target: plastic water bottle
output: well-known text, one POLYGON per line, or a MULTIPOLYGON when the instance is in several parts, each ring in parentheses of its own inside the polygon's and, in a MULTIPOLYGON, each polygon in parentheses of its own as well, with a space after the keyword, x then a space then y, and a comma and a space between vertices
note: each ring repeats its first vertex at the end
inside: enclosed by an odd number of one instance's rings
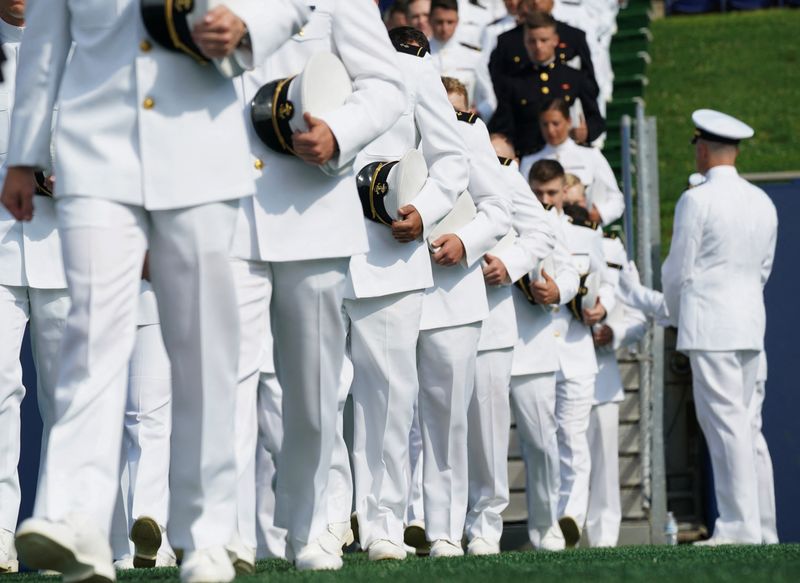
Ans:
POLYGON ((671 546, 677 546, 678 542, 678 525, 672 512, 667 512, 667 519, 665 527, 665 537, 666 545, 671 546))

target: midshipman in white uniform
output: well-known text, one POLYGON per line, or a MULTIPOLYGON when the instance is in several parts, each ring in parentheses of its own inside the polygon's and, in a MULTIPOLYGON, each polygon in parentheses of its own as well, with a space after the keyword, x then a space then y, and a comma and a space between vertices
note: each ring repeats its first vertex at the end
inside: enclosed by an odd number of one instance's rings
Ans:
MULTIPOLYGON (((41 464, 44 462, 47 438, 54 419, 55 391, 59 350, 69 306, 69 300, 61 257, 61 249, 53 198, 45 192, 50 186, 43 182, 33 202, 37 214, 31 222, 18 221, 0 204, 0 426, 5 437, 0 440, 0 573, 18 571, 14 538, 21 498, 17 467, 20 454, 20 407, 25 393, 19 356, 26 325, 29 321, 37 376, 37 396, 43 427, 41 464)), ((4 82, 0 86, 0 181, 4 179, 9 142, 9 123, 14 104, 14 93, 19 50, 24 30, 24 2, 4 3, 0 18, 0 44, 7 60, 3 65, 4 82)))
POLYGON ((434 64, 441 75, 456 78, 464 84, 468 93, 468 110, 477 111, 484 120, 489 120, 497 107, 497 101, 486 61, 483 57, 479 47, 463 42, 458 38, 457 31, 460 27, 459 12, 459 3, 455 0, 434 0, 431 4, 431 16, 430 21, 433 33, 430 43, 434 64))
POLYGON ((697 170, 706 176, 706 182, 683 193, 676 208, 672 242, 669 255, 661 268, 664 294, 671 317, 679 323, 677 349, 689 355, 693 376, 693 388, 698 420, 708 444, 714 476, 716 498, 719 514, 712 536, 705 544, 762 543, 757 471, 754 458, 750 408, 758 376, 759 354, 763 349, 766 317, 762 290, 771 272, 777 236, 777 215, 774 205, 765 193, 739 176, 735 168, 739 141, 753 136, 753 129, 731 116, 711 110, 698 110, 691 115, 696 129, 694 142, 697 170))
POLYGON ((512 230, 494 249, 484 256, 483 269, 490 312, 483 324, 479 341, 473 394, 468 411, 469 510, 466 521, 466 532, 469 555, 499 554, 503 524, 502 513, 509 501, 508 466, 507 462, 510 430, 509 388, 514 347, 518 337, 512 292, 513 283, 534 269, 539 262, 552 253, 555 237, 550 227, 546 212, 519 172, 511 145, 505 141, 505 149, 499 159, 513 207, 512 230))
MULTIPOLYGON (((406 153, 419 147, 428 166, 427 180, 424 173, 415 179, 421 190, 400 209, 386 208, 400 220, 369 216, 366 222, 370 252, 351 258, 344 307, 350 322, 350 354, 353 364, 354 433, 353 456, 357 515, 362 549, 368 550, 370 560, 406 558, 403 538, 407 496, 408 437, 419 386, 417 376, 417 346, 425 289, 433 285, 430 257, 424 236, 449 212, 458 195, 466 189, 469 178, 468 157, 450 104, 427 49, 428 41, 418 30, 407 27, 390 31, 406 90, 406 110, 392 128, 364 149, 356 159, 355 169, 372 170, 375 177, 367 190, 366 181, 360 194, 382 188, 384 171, 374 163, 402 160, 390 171, 406 173, 406 153)), ((402 187, 396 180, 388 188, 402 187)), ((365 213, 370 207, 362 196, 365 213)))
MULTIPOLYGON (((477 209, 472 220, 451 232, 429 237, 434 283, 425 293, 418 346, 419 394, 419 412, 422 435, 423 491, 426 536, 431 543, 431 557, 463 556, 461 544, 468 499, 467 410, 474 383, 476 356, 482 321, 488 316, 488 307, 480 260, 511 229, 510 198, 503 188, 504 180, 485 126, 475 114, 458 113, 458 130, 470 153, 469 191, 477 209)), ((466 107, 466 89, 455 80, 445 78, 451 102, 458 108, 466 107)))
MULTIPOLYGON (((566 544, 558 524, 558 510, 560 477, 556 413, 556 374, 560 367, 553 327, 553 311, 567 309, 566 304, 573 300, 579 288, 579 274, 572 261, 561 221, 554 206, 546 205, 550 227, 555 236, 553 253, 543 265, 516 283, 513 296, 517 326, 519 336, 515 346, 511 374, 511 401, 526 470, 526 493, 529 539, 534 548, 552 551, 564 550, 566 544)), ((544 174, 539 181, 531 181, 531 187, 540 199, 546 196, 556 196, 565 187, 559 176, 544 174)))
MULTIPOLYGON (((282 392, 284 442, 277 459, 275 524, 288 530, 286 555, 299 569, 337 569, 342 566, 341 549, 349 531, 349 522, 329 530, 326 490, 336 432, 338 392, 347 336, 341 307, 350 257, 368 251, 368 241, 358 197, 353 162, 359 151, 393 125, 405 107, 401 76, 394 63, 396 54, 386 35, 377 7, 371 0, 308 0, 307 5, 315 8, 309 22, 259 69, 241 79, 240 93, 246 117, 258 113, 249 106, 254 99, 266 113, 265 126, 276 143, 267 148, 259 129, 252 129, 249 162, 256 176, 257 192, 254 199, 242 201, 236 240, 246 244, 234 247, 233 256, 249 263, 249 277, 271 282, 271 298, 263 285, 261 299, 252 293, 247 301, 262 312, 270 308, 275 350, 275 369, 282 392), (322 114, 303 116, 304 99, 324 100, 327 92, 339 91, 341 86, 309 83, 312 91, 295 104, 282 92, 293 91, 291 82, 273 83, 302 73, 312 58, 339 61, 352 83, 351 95, 322 114), (280 104, 271 112, 272 94, 259 96, 260 90, 269 83, 280 104)), ((246 546, 254 547, 254 489, 243 471, 249 495, 240 497, 240 534, 246 546)), ((257 378, 262 342, 244 348, 240 379, 257 378)), ((263 329, 266 319, 255 312, 242 326, 263 329)), ((253 431, 241 425, 245 434, 251 435, 241 460, 254 451, 253 431)), ((253 407, 254 388, 243 395, 253 407)), ((255 421, 255 410, 246 417, 250 428, 255 421)), ((246 337, 257 338, 257 333, 246 333, 246 337)))
POLYGON ((197 20, 191 36, 185 15, 171 13, 183 53, 164 49, 146 29, 138 0, 54 2, 35 0, 28 5, 29 28, 20 54, 16 101, 2 202, 18 220, 32 219, 33 171, 49 165, 51 120, 55 99, 59 98, 59 116, 55 134, 58 218, 72 305, 65 333, 57 389, 57 421, 51 432, 39 494, 47 498, 34 516, 17 530, 16 547, 28 567, 61 571, 68 580, 112 581, 115 577, 108 537, 119 481, 119 466, 129 358, 134 345, 140 275, 146 247, 152 251, 150 269, 173 373, 172 451, 179 451, 170 466, 169 539, 185 552, 180 574, 184 581, 230 581, 235 575, 225 548, 235 529, 234 396, 239 339, 236 297, 227 257, 236 216, 237 199, 253 193, 246 132, 233 84, 212 65, 197 63, 206 57, 241 65, 259 63, 305 21, 307 9, 289 0, 236 2, 236 13, 221 5, 197 20), (187 25, 181 34, 175 22, 187 25))

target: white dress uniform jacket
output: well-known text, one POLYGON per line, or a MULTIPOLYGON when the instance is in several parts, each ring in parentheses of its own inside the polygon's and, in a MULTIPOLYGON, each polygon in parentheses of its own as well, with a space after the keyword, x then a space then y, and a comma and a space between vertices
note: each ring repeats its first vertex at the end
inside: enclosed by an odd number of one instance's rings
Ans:
MULTIPOLYGON (((29 19, 44 18, 49 25, 30 29, 26 38, 31 47, 20 64, 19 85, 28 88, 19 98, 13 124, 8 166, 50 166, 50 128, 57 91, 61 108, 55 132, 57 195, 78 195, 99 198, 156 210, 170 209, 241 197, 253 193, 246 141, 229 138, 246 132, 232 82, 221 75, 210 75, 205 67, 187 65, 188 56, 151 47, 135 0, 78 0, 56 3, 34 0, 28 4, 29 19), (210 158, 215 161, 215 172, 197 173, 197 164, 210 158), (166 165, 162 158, 164 151, 181 152, 166 165), (67 57, 73 42, 75 49, 68 64, 67 57), (159 144, 159 148, 142 147, 152 143, 159 144)), ((304 7, 279 0, 243 0, 235 4, 235 10, 249 28, 253 40, 252 55, 242 55, 240 60, 260 62, 306 15, 304 7)))
MULTIPOLYGON (((37 195, 34 200, 35 211, 33 219, 29 222, 16 221, 4 206, 0 204, 0 284, 12 286, 25 286, 41 289, 56 289, 67 288, 61 256, 61 247, 58 233, 53 199, 47 196, 37 195)), ((24 28, 12 26, 0 18, 0 40, 7 59, 3 66, 4 81, 0 86, 0 185, 4 182, 9 141, 10 119, 14 104, 15 83, 19 50, 24 28)))
MULTIPOLYGON (((597 362, 590 327, 573 317, 570 311, 562 308, 553 315, 553 333, 556 338, 561 373, 565 379, 577 378, 597 374, 597 362)), ((599 291, 600 301, 608 313, 613 309, 616 301, 614 295, 615 286, 614 276, 607 267, 602 245, 602 233, 598 230, 574 225, 565 214, 561 218, 574 264, 580 273, 600 273, 602 282, 599 291)))
POLYGON ((483 119, 489 120, 497 107, 497 101, 488 68, 488 62, 483 59, 481 51, 464 45, 454 36, 445 43, 439 42, 434 38, 430 39, 430 45, 435 65, 442 76, 454 77, 463 83, 467 89, 469 106, 474 106, 483 119))
POLYGON ((482 49, 482 54, 484 61, 488 64, 492 52, 496 49, 498 37, 502 34, 516 27, 518 24, 516 17, 511 15, 506 15, 488 24, 482 33, 480 45, 482 49))
POLYGON ((460 264, 446 267, 433 263, 434 287, 428 289, 424 298, 421 330, 456 326, 484 320, 489 312, 480 260, 486 252, 490 251, 511 227, 511 205, 509 195, 500 189, 505 182, 485 125, 481 120, 475 118, 474 123, 458 122, 457 128, 466 145, 470 164, 469 191, 477 209, 477 215, 471 222, 455 233, 463 243, 467 268, 460 264))
MULTIPOLYGON (((330 128, 338 143, 340 166, 350 162, 372 140, 389 129, 404 109, 402 76, 395 65, 395 53, 384 30, 374 27, 374 4, 368 0, 308 0, 308 4, 315 7, 308 24, 267 60, 265 65, 246 75, 237 84, 248 119, 250 101, 260 87, 271 81, 300 73, 309 57, 317 52, 332 52, 341 59, 353 82, 354 91, 343 106, 320 117, 330 128)), ((259 257, 248 257, 267 261, 293 261, 350 256, 368 251, 367 237, 352 168, 337 177, 332 177, 294 157, 274 152, 262 144, 248 120, 251 148, 249 176, 256 172, 257 193, 252 209, 243 204, 243 211, 257 232, 259 257)))
POLYGON ((487 286, 486 290, 490 313, 482 327, 478 350, 483 351, 514 347, 517 341, 518 335, 512 292, 513 284, 525 274, 533 270, 539 261, 552 253, 555 245, 555 235, 543 207, 519 172, 516 163, 512 162, 509 166, 501 167, 507 182, 507 190, 511 194, 513 210, 512 221, 513 229, 518 235, 512 246, 499 251, 496 255, 504 264, 509 274, 508 284, 499 286, 487 286))
MULTIPOLYGON (((514 302, 518 333, 518 339, 515 346, 512 370, 512 376, 547 373, 558 371, 559 363, 555 339, 551 329, 553 308, 531 304, 520 289, 514 289, 512 294, 514 302)), ((559 290, 560 296, 559 311, 565 309, 563 306, 573 299, 579 289, 579 274, 572 261, 562 223, 553 207, 547 214, 549 226, 554 234, 553 262, 557 273, 547 273, 554 280, 559 290)))
POLYGON ((763 288, 771 272, 777 236, 777 215, 773 203, 763 191, 740 177, 733 166, 716 166, 706 173, 707 182, 683 193, 676 208, 673 237, 669 255, 662 266, 663 287, 670 315, 679 324, 677 350, 709 350, 713 351, 762 350, 766 319, 763 297, 763 288))
POLYGON ((448 213, 459 193, 466 189, 469 180, 465 146, 456 126, 459 121, 449 114, 452 109, 430 56, 420 57, 398 52, 396 62, 401 71, 406 91, 406 107, 403 114, 388 131, 372 142, 357 156, 354 168, 356 172, 373 161, 400 159, 409 149, 420 148, 428 166, 429 177, 420 193, 409 203, 415 207, 423 220, 423 240, 407 243, 396 242, 387 226, 365 219, 370 252, 351 257, 346 297, 375 297, 395 293, 428 288, 433 284, 429 254, 425 240, 428 232, 448 213))
POLYGON ((520 164, 520 171, 526 179, 534 163, 542 159, 556 160, 563 166, 566 173, 570 173, 578 177, 586 188, 586 197, 589 208, 592 204, 598 209, 604 226, 612 223, 621 217, 624 211, 624 198, 618 186, 616 178, 608 162, 599 149, 577 145, 570 137, 564 143, 555 146, 548 144, 539 152, 524 157, 520 164))
POLYGON ((485 48, 480 44, 485 28, 496 19, 494 14, 486 0, 458 0, 459 21, 455 36, 459 41, 480 49, 485 48))

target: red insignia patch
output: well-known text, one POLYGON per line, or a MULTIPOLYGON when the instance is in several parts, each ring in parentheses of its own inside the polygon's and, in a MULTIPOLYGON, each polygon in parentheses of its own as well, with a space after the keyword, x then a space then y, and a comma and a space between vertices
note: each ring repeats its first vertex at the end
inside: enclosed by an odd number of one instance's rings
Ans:
POLYGON ((563 83, 561 86, 564 91, 568 90, 571 88, 570 84, 566 83, 563 83))
POLYGON ((558 48, 566 48, 567 46, 567 44, 563 42, 560 42, 558 46, 560 47, 558 48))

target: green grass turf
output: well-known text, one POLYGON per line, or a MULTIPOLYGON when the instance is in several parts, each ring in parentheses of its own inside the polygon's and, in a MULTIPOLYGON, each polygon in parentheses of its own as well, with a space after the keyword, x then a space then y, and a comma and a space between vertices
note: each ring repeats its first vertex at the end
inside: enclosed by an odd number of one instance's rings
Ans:
POLYGON ((694 151, 689 143, 693 129, 690 118, 692 111, 701 108, 718 109, 740 118, 755 128, 756 136, 742 145, 739 166, 741 172, 800 171, 800 115, 797 110, 800 94, 800 9, 772 9, 752 12, 669 17, 652 22, 651 28, 654 38, 651 49, 652 63, 647 73, 650 82, 645 93, 647 113, 658 117, 660 190, 662 215, 662 240, 666 251, 671 236, 674 207, 690 173, 694 171, 694 151))
MULTIPOLYGON (((342 583, 410 581, 414 582, 509 581, 574 583, 650 583, 669 582, 704 583, 708 582, 793 583, 800 581, 800 545, 776 545, 771 546, 700 548, 681 546, 676 548, 647 546, 606 549, 577 550, 554 554, 530 552, 514 552, 492 557, 445 559, 410 559, 400 562, 370 563, 363 554, 346 556, 344 569, 337 572, 298 572, 284 561, 259 562, 257 575, 236 579, 242 581, 278 583, 285 581, 304 581, 342 583)), ((134 570, 121 574, 120 580, 178 581, 177 569, 134 570)), ((53 581, 55 579, 34 575, 2 576, 2 583, 53 581)))

